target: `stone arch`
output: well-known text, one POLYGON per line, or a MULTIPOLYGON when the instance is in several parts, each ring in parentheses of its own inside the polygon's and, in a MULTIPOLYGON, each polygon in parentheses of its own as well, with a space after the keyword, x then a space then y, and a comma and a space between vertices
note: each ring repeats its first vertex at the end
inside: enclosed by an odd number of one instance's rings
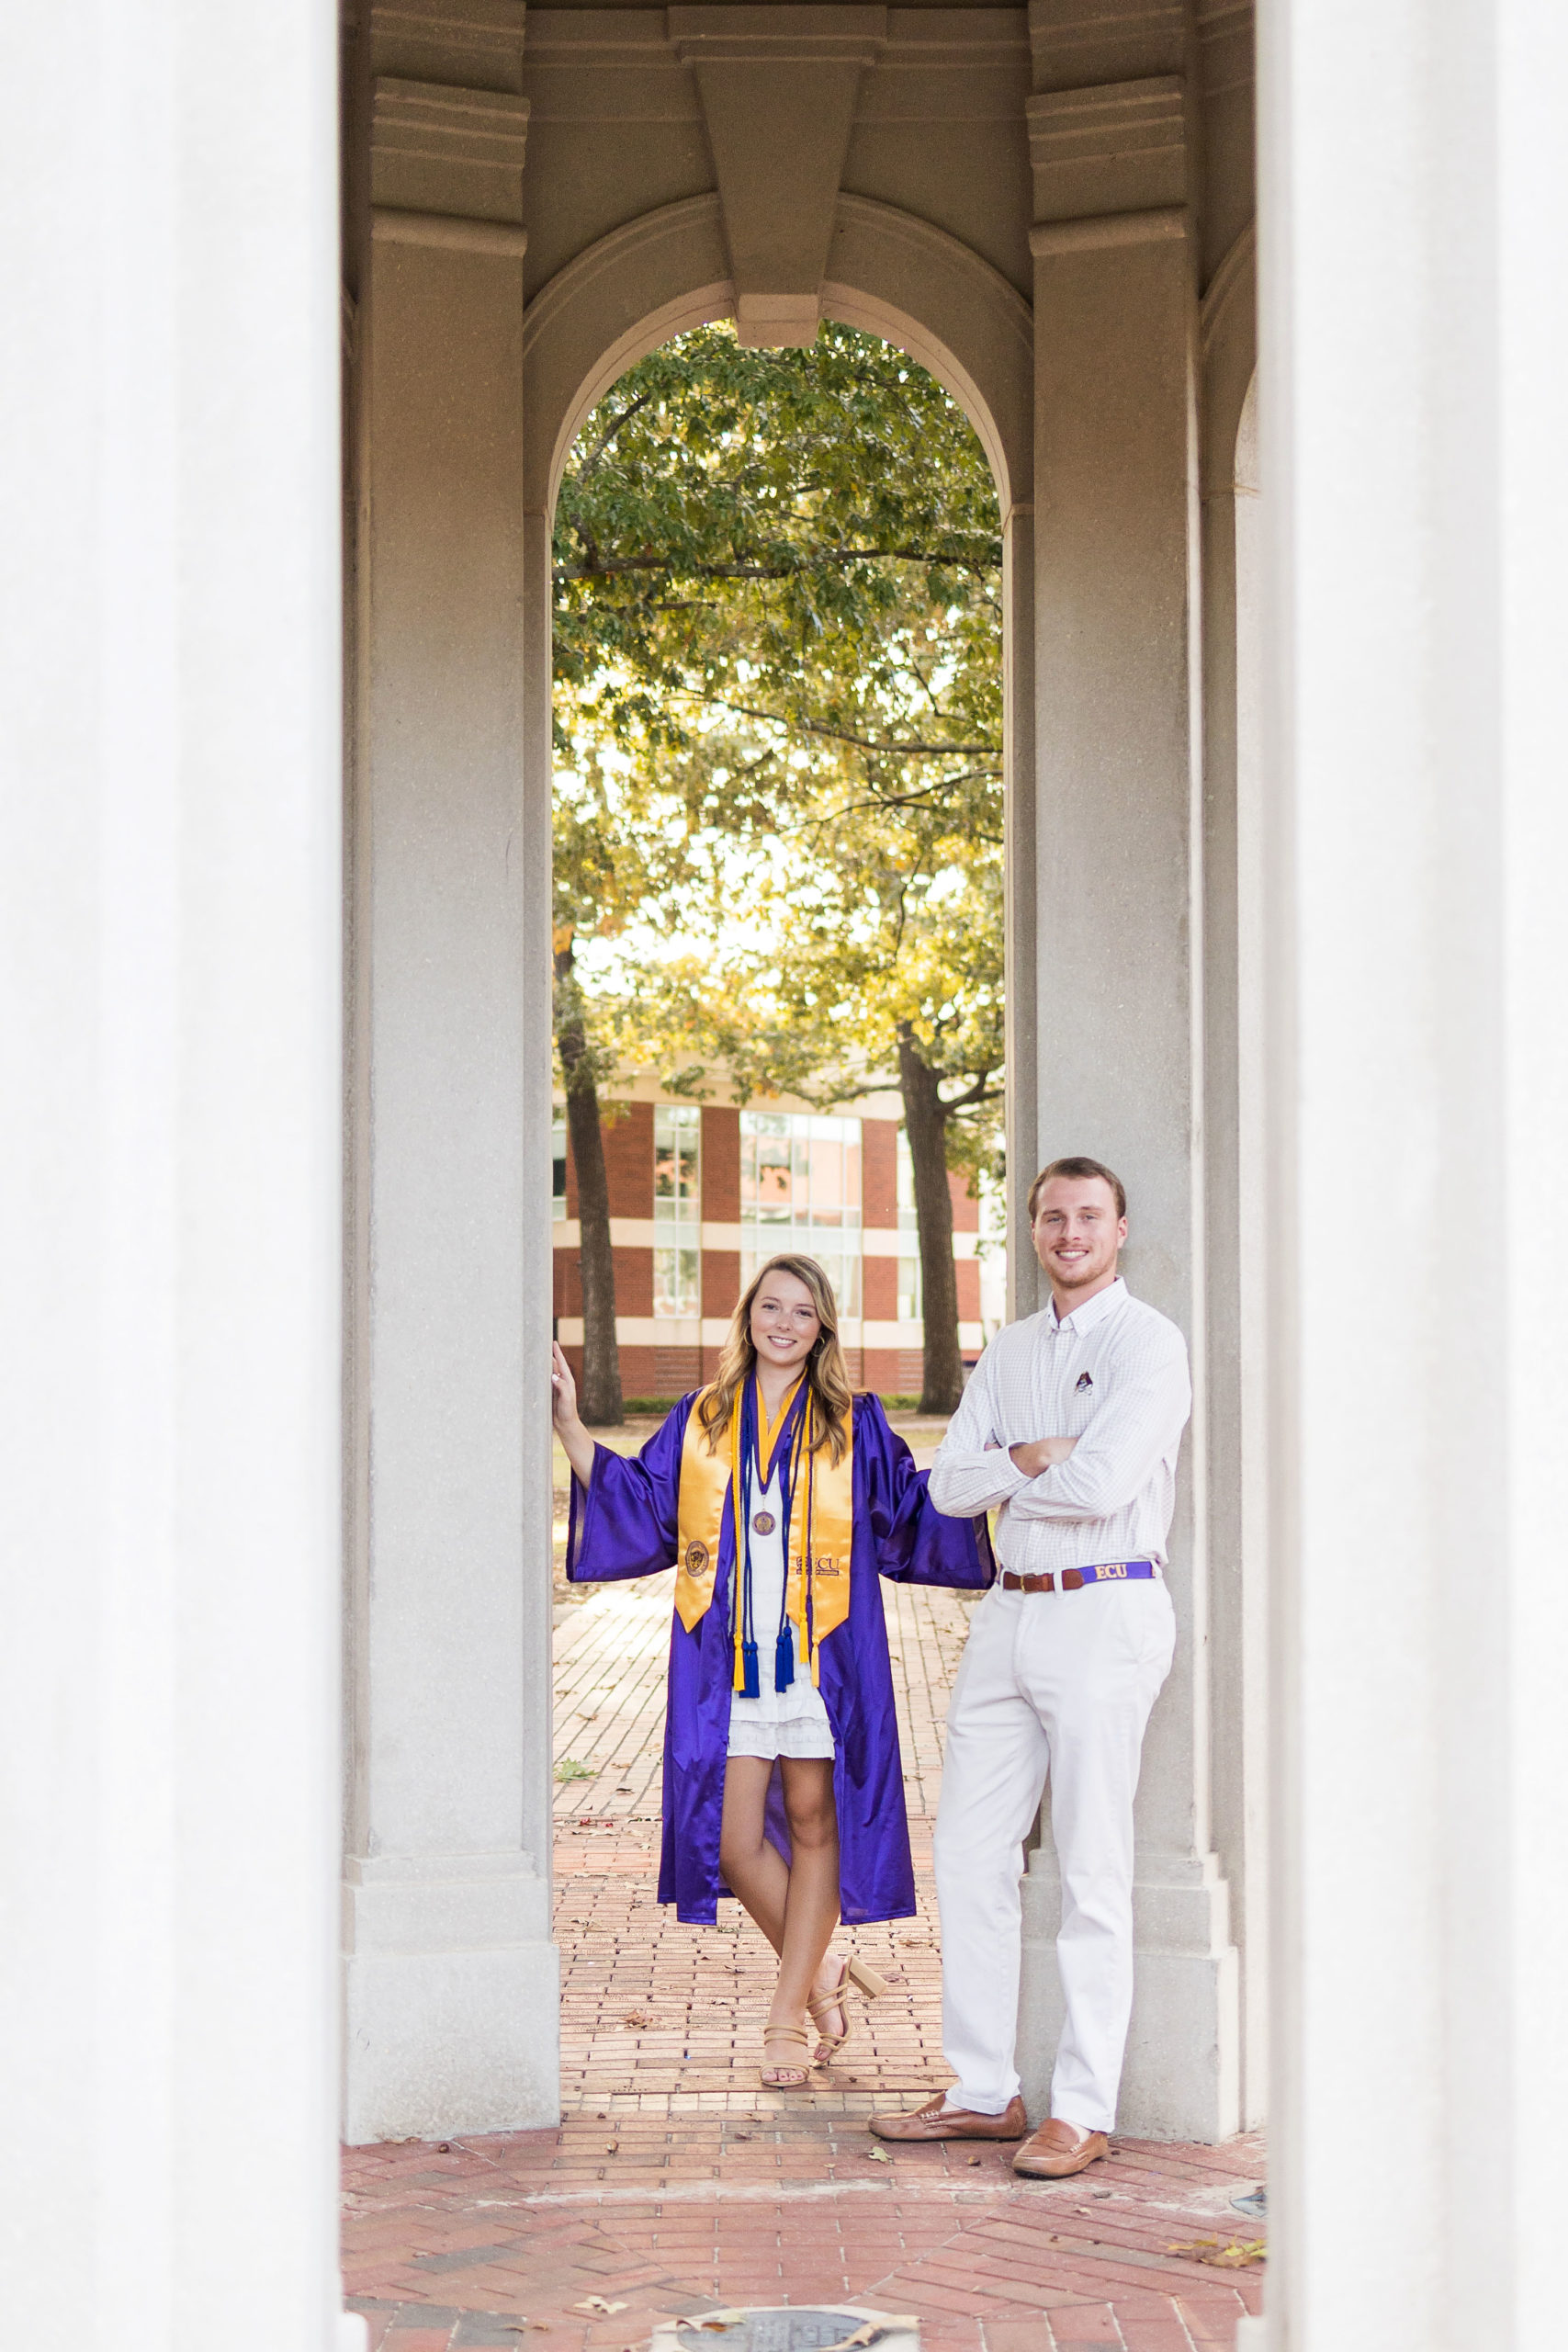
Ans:
MULTIPOLYGON (((711 192, 658 209, 611 232, 561 269, 527 305, 523 334, 525 433, 524 847, 532 947, 523 1011, 525 1138, 538 1198, 547 1198, 551 1106, 549 844, 552 790, 550 547, 555 496, 570 444, 593 405, 637 359, 682 331, 737 313, 719 199, 711 192)), ((958 240, 893 206, 840 194, 822 296, 824 315, 878 335, 908 352, 960 401, 975 426, 997 480, 1006 551, 1004 627, 1010 649, 1032 641, 1033 326, 1030 308, 998 271, 958 240)), ((1007 981, 1010 1129, 1033 1138, 1036 1117, 1032 1057, 1012 1050, 1014 1035, 1032 1035, 1034 963, 1013 949, 1033 923, 1033 793, 1013 786, 1033 773, 1032 666, 1026 659, 1005 662, 1004 787, 1010 836, 1007 981)), ((550 1558, 551 1494, 548 1455, 540 1454, 529 1480, 530 1551, 550 1558)), ((548 1232, 526 1237, 527 1285, 538 1302, 536 1327, 544 1332, 551 1291, 548 1232)), ((530 1818, 549 1819, 548 1784, 525 1795, 530 1818)), ((548 1773, 542 1746, 531 1769, 548 1773)), ((547 1611, 547 1594, 527 1605, 547 1611)))
MULTIPOLYGON (((1032 466, 1032 322, 1029 307, 999 274, 959 240, 893 207, 854 196, 839 197, 822 304, 825 316, 879 335, 908 352, 960 401, 974 424, 996 477, 1004 517, 1029 497, 1032 466)), ((660 344, 701 323, 736 314, 718 196, 709 193, 661 208, 613 231, 563 268, 529 303, 524 331, 527 506, 548 517, 568 451, 584 418, 621 373, 660 344)))

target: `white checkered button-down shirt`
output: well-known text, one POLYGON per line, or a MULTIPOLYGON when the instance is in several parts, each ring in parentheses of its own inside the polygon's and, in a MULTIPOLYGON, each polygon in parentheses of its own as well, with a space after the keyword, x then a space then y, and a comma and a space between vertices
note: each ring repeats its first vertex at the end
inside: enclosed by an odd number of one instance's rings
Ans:
POLYGON ((996 1549, 1001 1564, 1018 1573, 1041 1573, 1141 1557, 1165 1562, 1180 1439, 1192 1408, 1186 1343, 1176 1325, 1130 1295, 1120 1278, 1058 1323, 1054 1306, 1003 1329, 984 1352, 949 1426, 930 1476, 931 1500, 945 1514, 969 1517, 999 1505, 996 1549), (1029 1479, 1012 1464, 1007 1448, 1054 1435, 1079 1440, 1069 1459, 1029 1479))

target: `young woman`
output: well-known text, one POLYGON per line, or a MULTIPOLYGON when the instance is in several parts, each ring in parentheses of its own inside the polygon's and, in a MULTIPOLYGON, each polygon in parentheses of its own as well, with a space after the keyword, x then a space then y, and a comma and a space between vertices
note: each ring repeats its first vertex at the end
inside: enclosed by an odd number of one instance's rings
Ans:
POLYGON ((682 1399, 635 1460, 595 1445, 577 1415, 574 1378, 558 1346, 554 1351, 554 1423, 574 1473, 567 1574, 575 1580, 626 1579, 678 1566, 668 1684, 660 1896, 688 1924, 714 1924, 720 1893, 735 1894, 780 1956, 779 1977, 764 2033, 762 2083, 768 2088, 801 2088, 849 2040, 848 1986, 872 1998, 884 1984, 858 1962, 841 1965, 829 1951, 840 1917, 853 1925, 912 1915, 916 1901, 879 1577, 975 1589, 995 1576, 985 1521, 944 1518, 928 1503, 927 1484, 874 1396, 851 1396, 830 1285, 811 1259, 781 1255, 761 1269, 738 1306, 713 1385, 682 1399))

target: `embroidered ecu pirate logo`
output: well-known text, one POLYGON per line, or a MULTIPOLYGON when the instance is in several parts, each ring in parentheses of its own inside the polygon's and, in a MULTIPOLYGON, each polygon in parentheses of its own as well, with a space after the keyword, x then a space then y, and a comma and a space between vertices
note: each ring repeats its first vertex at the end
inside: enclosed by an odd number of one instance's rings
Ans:
POLYGON ((684 1561, 687 1572, 694 1577, 699 1577, 705 1574, 708 1568, 710 1556, 706 1545, 699 1541, 694 1541, 687 1545, 684 1561))
POLYGON ((1079 1376, 1076 1385, 1076 1392, 1080 1393, 1092 1389, 1093 1385, 1090 1374, 1086 1370, 1079 1376))

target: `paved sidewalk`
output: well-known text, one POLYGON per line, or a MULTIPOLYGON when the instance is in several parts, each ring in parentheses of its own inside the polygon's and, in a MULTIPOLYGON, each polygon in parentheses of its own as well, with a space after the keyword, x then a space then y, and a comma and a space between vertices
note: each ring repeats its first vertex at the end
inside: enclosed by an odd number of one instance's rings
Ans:
POLYGON ((1263 2178, 1260 2143, 1243 2139, 1222 2150, 1118 2142, 1110 2161, 1063 2185, 1020 2181, 1000 2151, 949 2145, 875 2153, 863 2119, 876 2106, 911 2104, 950 2078, 940 2052, 940 1960, 929 1864, 946 1695, 974 1603, 954 1594, 885 1586, 919 1906, 919 1917, 840 1937, 893 1981, 889 1996, 863 2011, 840 2064, 799 2094, 762 2091, 756 2068, 773 1955, 732 1903, 715 1929, 685 1929, 655 1903, 662 1690, 672 1577, 603 1589, 557 1612, 557 1764, 581 1770, 557 1784, 557 1915, 563 1971, 561 2130, 349 2150, 345 2157, 344 2275, 350 2300, 370 2317, 374 2352, 457 2352, 551 2333, 551 2352, 642 2352, 653 2321, 739 2303, 854 2301, 919 2315, 930 2352, 1192 2352, 1231 2346, 1237 2314, 1259 2307, 1261 2271, 1203 2260, 1258 2235, 1229 2200, 1263 2178))

